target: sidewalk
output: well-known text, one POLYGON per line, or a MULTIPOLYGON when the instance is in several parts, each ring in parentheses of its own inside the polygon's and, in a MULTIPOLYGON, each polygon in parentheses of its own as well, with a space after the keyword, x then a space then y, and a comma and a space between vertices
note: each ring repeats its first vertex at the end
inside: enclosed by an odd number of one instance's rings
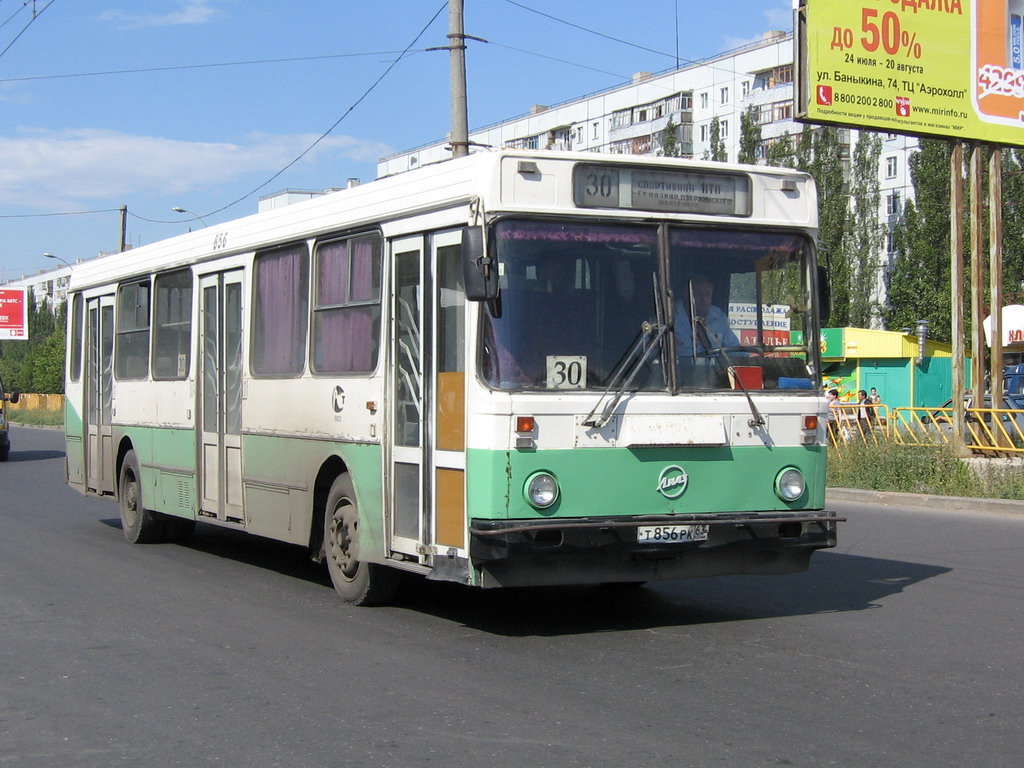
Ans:
POLYGON ((953 511, 976 511, 997 512, 1007 514, 1024 515, 1024 501, 1019 501, 1000 499, 961 497, 944 496, 829 487, 826 491, 826 503, 842 501, 898 506, 923 507, 953 511))

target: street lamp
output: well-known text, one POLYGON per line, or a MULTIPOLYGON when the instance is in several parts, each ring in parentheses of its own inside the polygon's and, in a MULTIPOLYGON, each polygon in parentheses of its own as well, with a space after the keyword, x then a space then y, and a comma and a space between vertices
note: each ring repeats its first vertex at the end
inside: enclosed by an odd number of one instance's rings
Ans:
POLYGON ((204 227, 208 227, 208 225, 203 218, 203 217, 189 210, 180 207, 174 206, 171 210, 177 213, 187 214, 192 216, 196 219, 202 222, 204 227))
POLYGON ((60 257, 50 253, 43 253, 42 255, 47 258, 54 259, 59 261, 70 268, 72 265, 64 259, 60 257))

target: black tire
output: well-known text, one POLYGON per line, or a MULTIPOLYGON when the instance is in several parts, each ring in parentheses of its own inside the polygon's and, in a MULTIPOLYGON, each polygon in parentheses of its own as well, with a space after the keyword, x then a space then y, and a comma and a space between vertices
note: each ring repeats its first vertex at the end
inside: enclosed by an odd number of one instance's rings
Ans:
POLYGON ((359 560, 358 544, 359 514, 353 486, 349 475, 345 474, 338 477, 333 483, 326 502, 324 520, 324 549, 327 565, 334 587, 344 601, 357 606, 381 605, 390 601, 398 589, 401 573, 395 569, 379 564, 359 560))
POLYGON ((136 544, 160 542, 164 532, 164 523, 159 517, 145 508, 139 465, 134 451, 129 451, 124 458, 119 475, 118 488, 118 496, 122 529, 128 542, 136 544))

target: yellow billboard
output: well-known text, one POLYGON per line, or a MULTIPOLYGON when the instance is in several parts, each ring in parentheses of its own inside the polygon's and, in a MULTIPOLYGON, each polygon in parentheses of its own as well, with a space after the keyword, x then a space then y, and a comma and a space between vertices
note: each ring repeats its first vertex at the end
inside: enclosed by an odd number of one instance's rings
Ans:
POLYGON ((1024 0, 800 0, 796 23, 800 82, 797 91, 797 118, 812 123, 831 123, 890 132, 947 137, 1011 145, 1024 145, 1024 0))

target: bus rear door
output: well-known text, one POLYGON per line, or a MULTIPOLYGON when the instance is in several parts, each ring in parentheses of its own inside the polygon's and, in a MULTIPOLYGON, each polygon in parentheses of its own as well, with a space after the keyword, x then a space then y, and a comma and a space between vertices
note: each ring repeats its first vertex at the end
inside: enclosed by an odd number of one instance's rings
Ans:
POLYGON ((111 428, 112 412, 114 318, 114 295, 91 298, 87 303, 87 349, 85 399, 87 488, 99 494, 114 492, 114 460, 111 428))

